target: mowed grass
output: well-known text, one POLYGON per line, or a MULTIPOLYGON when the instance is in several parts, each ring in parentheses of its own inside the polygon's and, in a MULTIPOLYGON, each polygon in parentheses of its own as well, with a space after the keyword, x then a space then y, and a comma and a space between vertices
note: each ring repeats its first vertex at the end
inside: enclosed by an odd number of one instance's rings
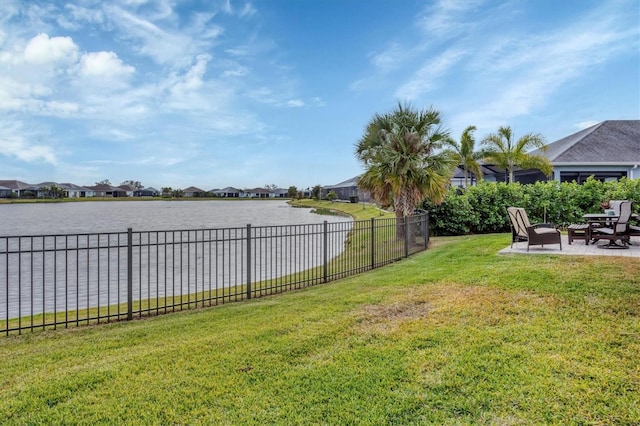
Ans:
POLYGON ((432 249, 383 268, 343 280, 251 301, 127 322, 65 330, 39 332, 0 338, 0 418, 3 424, 329 424, 500 424, 640 424, 640 264, 639 259, 526 255, 498 256, 497 251, 510 243, 508 234, 432 239, 432 249))

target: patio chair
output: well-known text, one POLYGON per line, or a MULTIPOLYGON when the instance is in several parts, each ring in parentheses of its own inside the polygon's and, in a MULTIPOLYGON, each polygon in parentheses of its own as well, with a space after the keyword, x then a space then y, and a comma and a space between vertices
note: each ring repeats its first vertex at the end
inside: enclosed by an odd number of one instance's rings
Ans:
MULTIPOLYGON (((638 226, 629 224, 631 225, 628 226, 629 236, 630 237, 640 237, 640 225, 638 226)), ((631 242, 628 243, 631 244, 631 242)))
POLYGON ((610 222, 610 226, 602 226, 591 229, 591 235, 594 240, 597 241, 602 239, 609 240, 609 244, 597 246, 600 248, 628 248, 630 233, 629 222, 632 212, 632 203, 628 201, 620 202, 620 212, 618 218, 610 222), (620 240, 621 245, 614 243, 618 240, 620 240))
POLYGON ((621 207, 622 203, 629 202, 628 200, 610 200, 609 203, 609 208, 615 212, 615 215, 619 216, 621 212, 621 207))
POLYGON ((508 207, 507 210, 511 223, 512 239, 511 248, 514 242, 523 241, 527 241, 527 252, 531 245, 559 244, 562 251, 560 231, 556 229, 554 225, 549 223, 531 224, 524 208, 512 207, 508 207))

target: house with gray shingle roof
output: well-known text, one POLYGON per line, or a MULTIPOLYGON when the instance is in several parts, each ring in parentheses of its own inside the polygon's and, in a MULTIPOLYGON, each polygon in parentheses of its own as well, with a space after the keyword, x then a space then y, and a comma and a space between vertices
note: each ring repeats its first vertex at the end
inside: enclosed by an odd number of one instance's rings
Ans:
POLYGON ((536 150, 531 153, 546 156, 552 163, 554 167, 554 179, 561 182, 572 181, 582 182, 592 175, 599 180, 619 179, 623 177, 634 179, 640 178, 640 120, 607 120, 556 141, 548 145, 546 152, 536 150))
POLYGON ((338 200, 350 200, 354 197, 357 197, 359 201, 363 201, 367 202, 370 201, 370 192, 361 190, 357 184, 360 175, 354 177, 334 185, 322 186, 320 196, 322 199, 326 198, 328 193, 332 191, 336 193, 338 200))
MULTIPOLYGON (((23 192, 27 190, 27 188, 31 186, 30 184, 17 180, 0 180, 0 186, 7 188, 13 193, 19 196, 23 195, 23 192)), ((9 195, 7 193, 7 198, 9 195)))
POLYGON ((202 197, 206 196, 206 191, 197 187, 191 186, 190 187, 183 189, 184 198, 185 197, 202 197))
POLYGON ((11 196, 12 192, 11 188, 10 188, 0 185, 0 198, 8 198, 11 196))
POLYGON ((118 187, 107 184, 97 184, 93 186, 86 186, 89 190, 93 191, 95 197, 127 197, 126 191, 118 187))
POLYGON ((250 189, 244 190, 245 196, 249 198, 269 198, 271 193, 271 191, 264 188, 252 188, 254 189, 250 189))
POLYGON ((65 191, 65 197, 72 198, 78 198, 93 197, 93 191, 85 187, 80 186, 72 183, 60 183, 57 185, 65 191))
POLYGON ((237 198, 241 196, 241 195, 245 192, 241 190, 233 187, 226 187, 222 189, 217 189, 210 191, 212 192, 214 196, 225 198, 237 198))
POLYGON ((146 187, 148 188, 137 189, 133 192, 133 196, 138 197, 155 197, 159 196, 161 192, 157 189, 153 187, 146 187))
MULTIPOLYGON (((582 184, 590 175, 599 181, 616 180, 621 178, 640 179, 640 120, 607 120, 555 141, 547 145, 546 151, 538 149, 529 153, 547 157, 553 165, 553 174, 550 178, 562 182, 568 182, 575 181, 582 184)), ((516 181, 523 183, 530 183, 548 180, 539 170, 514 170, 514 176, 516 181)), ((492 175, 485 177, 490 181, 505 181, 505 170, 499 170, 492 175)))

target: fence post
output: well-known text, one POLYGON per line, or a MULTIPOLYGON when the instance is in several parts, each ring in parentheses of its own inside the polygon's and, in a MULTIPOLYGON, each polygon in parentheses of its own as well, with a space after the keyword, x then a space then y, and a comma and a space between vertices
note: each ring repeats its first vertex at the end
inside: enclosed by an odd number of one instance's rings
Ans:
POLYGON ((133 241, 132 228, 128 228, 127 233, 128 236, 127 241, 127 320, 132 320, 133 316, 133 269, 133 241))
POLYGON ((325 220, 323 223, 323 282, 327 283, 328 279, 328 222, 325 220))
POLYGON ((375 219, 373 216, 371 219, 370 237, 371 239, 371 269, 375 269, 375 230, 374 232, 375 226, 375 219))
POLYGON ((409 257, 409 228, 410 228, 408 224, 410 216, 404 216, 403 219, 404 229, 405 257, 409 257))
POLYGON ((428 247, 428 242, 429 238, 428 231, 428 223, 427 225, 428 217, 428 213, 424 212, 422 216, 422 232, 424 244, 424 248, 427 249, 428 247))
POLYGON ((246 287, 246 291, 247 299, 251 299, 251 224, 247 224, 247 237, 246 235, 247 241, 247 255, 246 259, 247 271, 247 276, 246 278, 247 282, 246 287))

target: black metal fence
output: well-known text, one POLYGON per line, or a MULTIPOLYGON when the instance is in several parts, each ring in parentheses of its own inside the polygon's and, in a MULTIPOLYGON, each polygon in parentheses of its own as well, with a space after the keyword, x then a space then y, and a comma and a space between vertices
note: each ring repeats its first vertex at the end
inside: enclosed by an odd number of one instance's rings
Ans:
POLYGON ((399 222, 394 219, 388 219, 295 225, 166 231, 137 231, 60 235, 0 236, 0 333, 9 334, 28 330, 53 328, 122 320, 249 299, 326 282, 381 266, 426 249, 428 242, 428 218, 426 214, 407 218, 399 222))

